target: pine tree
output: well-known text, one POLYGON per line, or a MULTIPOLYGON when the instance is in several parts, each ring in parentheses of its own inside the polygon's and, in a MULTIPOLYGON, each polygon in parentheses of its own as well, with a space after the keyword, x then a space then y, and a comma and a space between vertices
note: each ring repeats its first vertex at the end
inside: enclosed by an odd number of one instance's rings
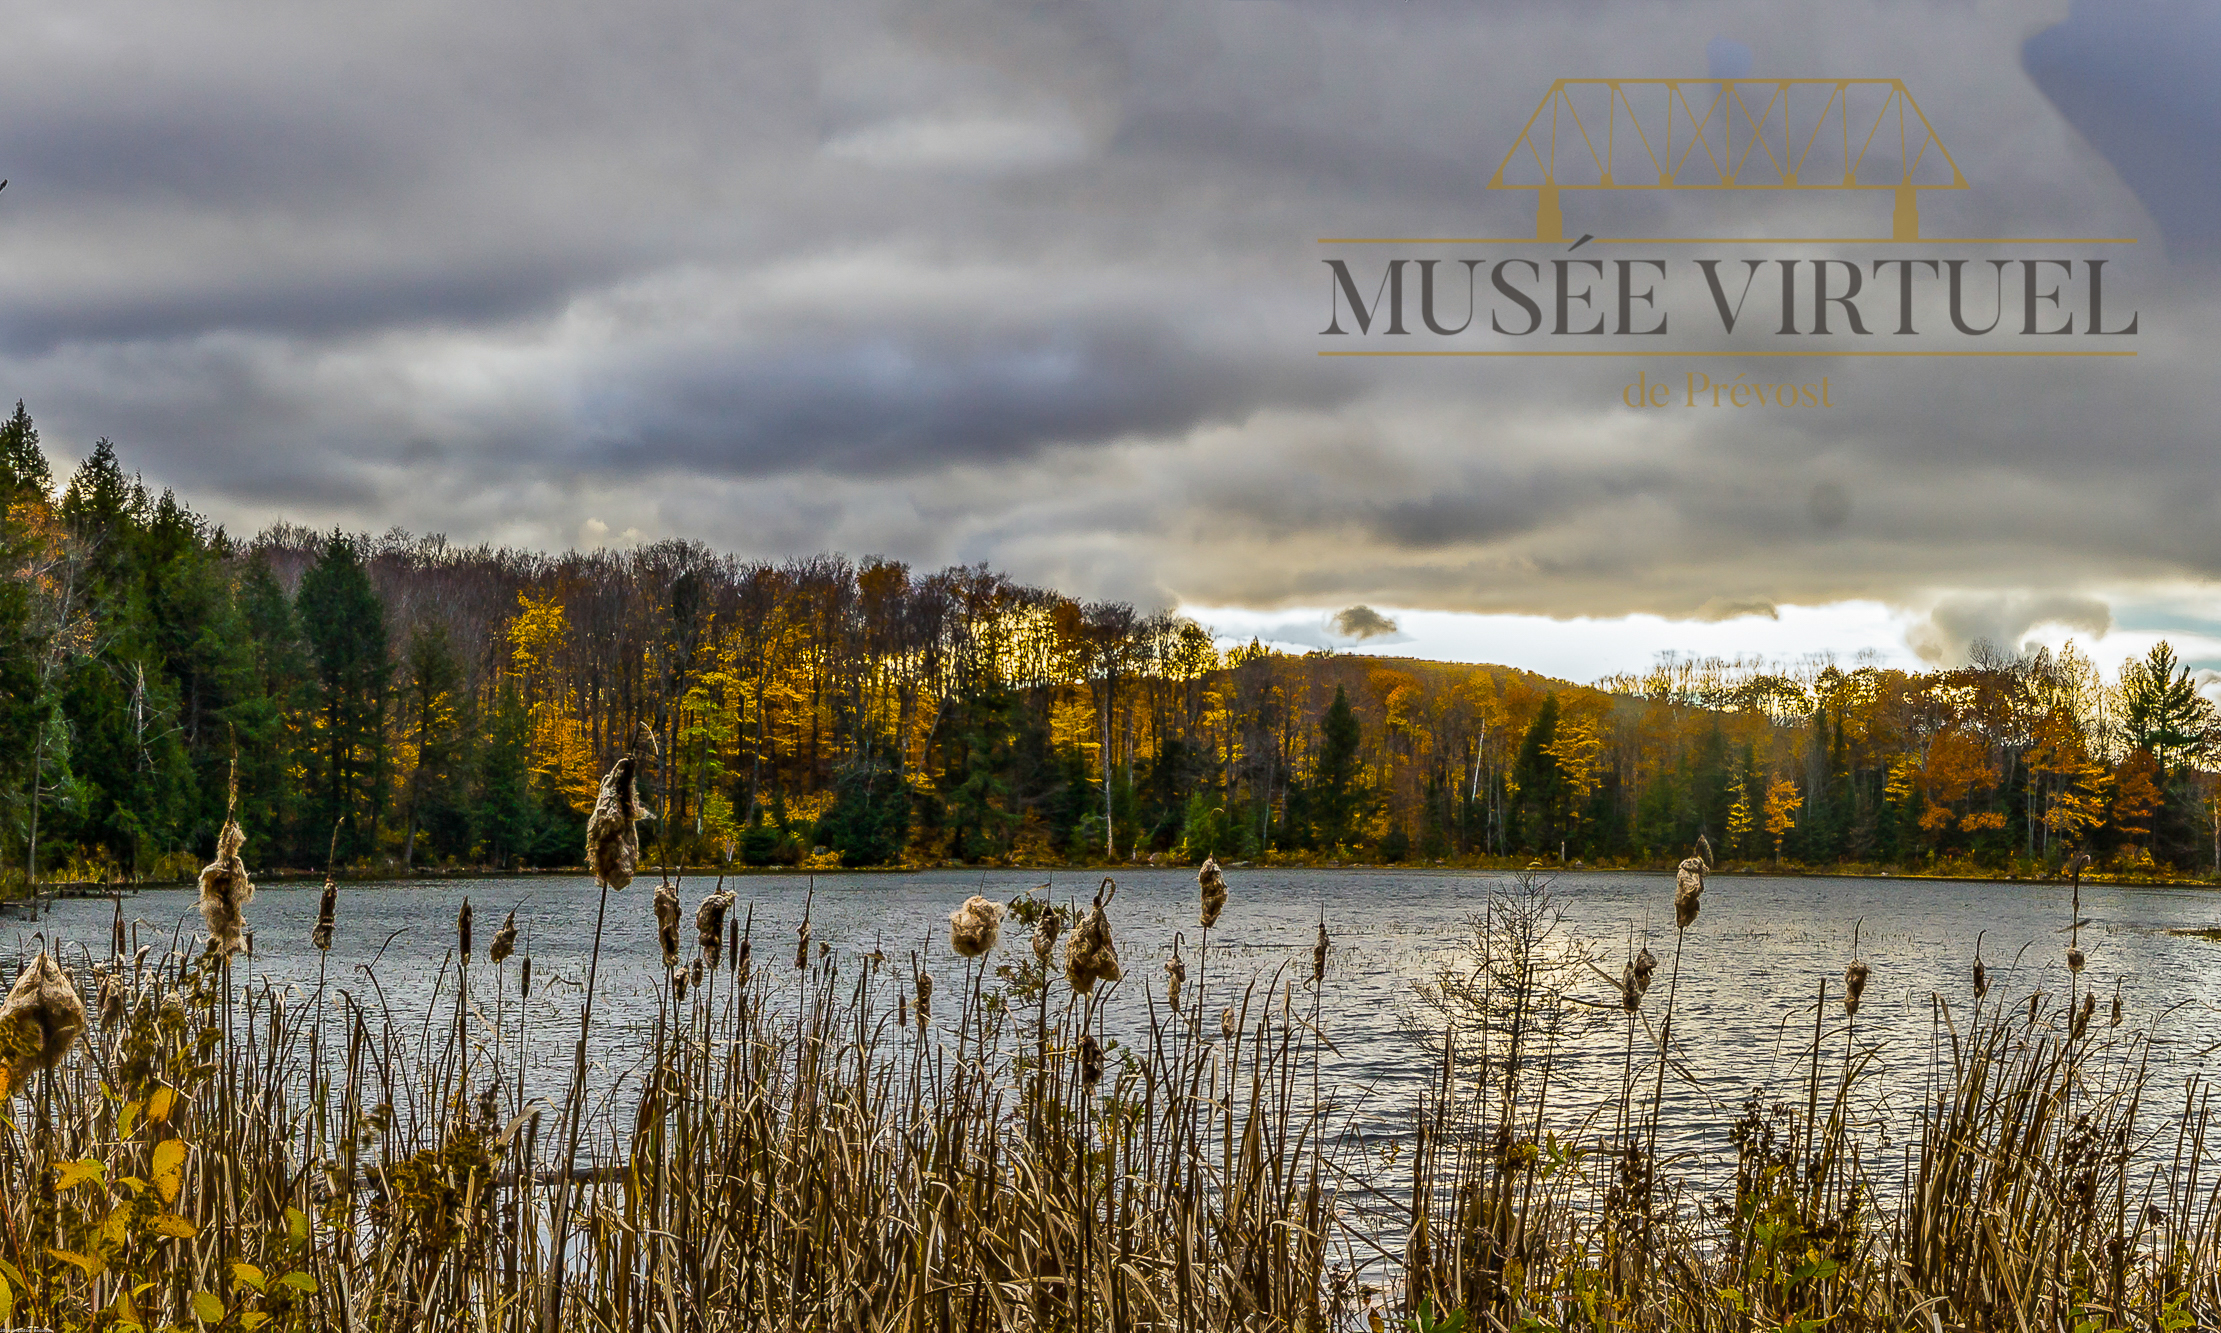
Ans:
POLYGON ((1343 687, 1337 686, 1334 700, 1321 721, 1322 742, 1313 771, 1311 807, 1320 843, 1329 849, 1351 841, 1364 800, 1361 770, 1361 725, 1343 687))
POLYGON ((313 655, 323 730, 316 755, 323 826, 339 829, 340 855, 353 859, 373 852, 381 806, 386 690, 389 675, 388 642, 383 608, 353 541, 334 530, 319 560, 303 574, 296 607, 313 655))

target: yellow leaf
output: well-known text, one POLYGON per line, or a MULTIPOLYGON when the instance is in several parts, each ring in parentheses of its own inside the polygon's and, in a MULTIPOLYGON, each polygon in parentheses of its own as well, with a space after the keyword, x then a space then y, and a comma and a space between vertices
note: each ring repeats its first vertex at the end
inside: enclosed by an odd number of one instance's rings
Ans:
POLYGON ((60 1163, 55 1166, 57 1190, 67 1189, 86 1182, 103 1182, 105 1178, 106 1164, 95 1158, 60 1163))
POLYGON ((307 1240, 309 1228, 307 1215, 297 1208, 289 1207, 285 1210, 290 1240, 297 1245, 307 1240))
POLYGON ((318 1284, 306 1272, 292 1271, 278 1279, 279 1285, 307 1294, 314 1294, 318 1289, 318 1284))
POLYGON ((157 1089, 148 1099, 146 1114, 149 1121, 166 1122, 174 1108, 176 1100, 176 1092, 165 1085, 157 1089))
POLYGON ((231 1266, 235 1284, 249 1285, 258 1290, 265 1290, 266 1278, 264 1272, 256 1266, 245 1262, 236 1262, 231 1266))
POLYGON ((111 1247, 120 1246, 126 1241, 129 1216, 129 1204, 118 1204, 107 1216, 98 1229, 101 1237, 111 1247))
POLYGON ((243 1329, 251 1332, 270 1320, 270 1316, 263 1312, 241 1312, 238 1316, 238 1321, 243 1329))
POLYGON ((89 1277, 96 1276, 105 1269, 105 1262, 96 1256, 90 1256, 77 1252, 48 1247, 47 1252, 55 1258, 79 1267, 89 1277))
POLYGON ((0 1323, 12 1322, 15 1302, 12 1287, 4 1277, 0 1277, 0 1323))
POLYGON ((197 1226, 190 1220, 174 1214, 163 1213, 155 1215, 151 1220, 150 1225, 155 1232, 166 1237, 188 1239, 197 1235, 197 1226))
POLYGON ((152 1174, 157 1188, 165 1202, 174 1202, 179 1195, 182 1179, 182 1168, 187 1152, 187 1146, 181 1139, 167 1139, 155 1146, 152 1156, 152 1174))
POLYGON ((212 1293, 205 1291, 195 1291, 191 1298, 191 1303, 194 1313, 202 1322, 212 1324, 220 1322, 224 1316, 224 1305, 221 1299, 212 1293))
POLYGON ((138 1117, 144 1108, 142 1103, 134 1101, 126 1105, 121 1111, 118 1121, 118 1137, 130 1137, 138 1117))

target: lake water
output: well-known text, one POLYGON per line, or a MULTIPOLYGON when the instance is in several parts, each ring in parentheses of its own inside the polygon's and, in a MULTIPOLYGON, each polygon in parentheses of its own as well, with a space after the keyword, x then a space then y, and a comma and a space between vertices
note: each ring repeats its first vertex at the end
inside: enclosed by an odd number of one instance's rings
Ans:
MULTIPOLYGON (((1873 970, 1856 1037, 1879 1048, 1885 1073, 1871 1084, 1865 1108, 1882 1128, 1914 1104, 1932 1065, 1932 993, 1945 997, 1965 1020, 1977 932, 1993 979, 1992 1002, 2020 1003, 2032 989, 2065 996, 2066 885, 1725 875, 1711 878, 1700 918, 1681 943, 1675 1045, 1698 1082, 1670 1079, 1662 1147, 1715 1160, 1727 1151, 1726 1125, 1754 1086, 1797 1097, 1819 982, 1830 978, 1829 1029, 1839 1032, 1841 980, 1857 925, 1860 951, 1873 970)), ((1275 972, 1308 978, 1315 927, 1322 911, 1333 939, 1321 1024, 1339 1051, 1324 1056, 1324 1080, 1341 1088, 1361 1134, 1402 1137, 1427 1061, 1413 1028, 1434 1026, 1413 985, 1441 968, 1467 965, 1458 943, 1504 876, 1447 870, 1229 869, 1230 904, 1211 938, 1207 1014, 1228 1002, 1229 984, 1275 972)), ((554 877, 344 885, 328 983, 416 1020, 453 949, 455 913, 466 894, 475 905, 480 1005, 491 1012, 496 983, 483 951, 512 907, 535 967, 533 1084, 559 1100, 599 897, 590 879, 554 877)), ((2117 985, 2129 1025, 2153 1032, 2153 1082, 2161 1107, 2221 1044, 2221 944, 2168 932, 2221 925, 2221 895, 2202 889, 2084 886, 2083 986, 2099 992, 2101 1027, 2117 985)), ((735 880, 741 916, 753 905, 756 963, 791 987, 794 931, 809 895, 814 937, 853 957, 878 948, 901 966, 918 949, 938 978, 936 1018, 948 1025, 964 967, 947 949, 947 913, 974 891, 1007 902, 1047 880, 1058 899, 1087 900, 1097 875, 978 870, 866 875, 756 875, 735 880)), ((609 898, 594 1063, 606 1087, 636 1073, 660 984, 649 878, 609 898)), ((1193 870, 1124 870, 1110 913, 1128 979, 1105 1000, 1110 1031, 1132 1031, 1178 930, 1195 976, 1196 892, 1193 870)), ((1616 976, 1631 937, 1647 940, 1662 962, 1648 1011, 1660 1008, 1675 947, 1670 875, 1568 871, 1549 883, 1569 925, 1616 976)), ((1606 982, 1590 973, 1571 993, 1608 1008, 1576 1010, 1561 1035, 1552 1099, 1570 1110, 1609 1097, 1620 1079, 1627 1031, 1606 982)), ((312 989, 322 961, 308 943, 321 889, 304 884, 263 887, 248 911, 258 949, 247 970, 312 989)), ((105 899, 59 902, 40 923, 6 922, 19 951, 38 948, 35 932, 64 943, 64 959, 106 954, 112 908, 105 899)), ((123 901, 140 943, 190 940, 200 923, 189 891, 148 891, 123 901)), ((712 884, 690 879, 683 887, 689 956, 693 906, 712 884)), ((1006 928, 997 957, 1026 949, 1023 931, 1006 928)), ((514 959, 506 975, 508 1022, 516 1022, 514 959)))

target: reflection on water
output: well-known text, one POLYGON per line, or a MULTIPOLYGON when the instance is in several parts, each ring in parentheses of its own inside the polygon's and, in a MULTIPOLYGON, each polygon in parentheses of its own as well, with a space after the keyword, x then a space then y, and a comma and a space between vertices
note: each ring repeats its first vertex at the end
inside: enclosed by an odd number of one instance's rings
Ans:
MULTIPOLYGON (((1881 1133, 1921 1095, 1938 1038, 1931 995, 1965 1012, 1978 932, 1997 1003, 2066 993, 2066 886, 1883 879, 1713 877, 1698 924, 1676 942, 1670 876, 1575 871, 1550 882, 1570 928, 1616 977, 1631 943, 1649 942, 1661 965, 1646 1011, 1653 1021, 1674 987, 1676 1049, 1696 1081, 1668 1079, 1660 1146, 1712 1160, 1728 1152, 1727 1125, 1754 1087, 1786 1095, 1800 1085, 1822 981, 1829 983, 1828 1041, 1848 1042, 1837 1003, 1854 933, 1872 973, 1854 1039, 1879 1051, 1884 1073, 1868 1085, 1864 1109, 1881 1133)), ((1231 869, 1230 902, 1199 968, 1194 872, 1143 869, 1121 873, 1111 915, 1127 980, 1106 992, 1106 1022, 1114 1037, 1145 1023, 1144 985, 1161 1006, 1162 966, 1178 931, 1208 1014, 1256 978, 1307 979, 1316 924, 1322 912, 1335 943, 1319 1008, 1334 1050, 1323 1054, 1323 1080, 1341 1089, 1361 1134, 1400 1137, 1428 1060, 1416 1028, 1435 1021, 1416 1001, 1414 982, 1469 962, 1460 945, 1500 876, 1454 872, 1231 869)), ((534 966, 532 1087, 556 1098, 568 1071, 599 894, 583 877, 344 886, 327 984, 416 1020, 453 954, 455 912, 466 894, 475 904, 480 955, 470 977, 477 1006, 515 1038, 517 960, 498 970, 484 962, 483 947, 512 907, 534 966)), ((1008 901, 1047 879, 1058 899, 1087 900, 1097 875, 944 871, 907 875, 753 876, 737 880, 739 917, 753 912, 756 966, 791 988, 794 932, 809 898, 813 937, 851 960, 877 948, 904 971, 915 950, 950 997, 968 974, 947 948, 947 913, 974 891, 1008 901)), ((2177 1087, 2221 1044, 2221 1012, 2211 978, 2221 971, 2221 945, 2168 932, 2221 925, 2221 896, 2199 889, 2084 886, 2083 987, 2123 999, 2127 1027, 2151 1026, 2154 1089, 2177 1087)), ((637 1073, 662 987, 649 880, 609 897, 592 1060, 604 1087, 637 1073)), ((1618 1092, 1629 1034, 1608 983, 1586 971, 1574 995, 1603 1007, 1575 1007, 1557 1040, 1552 1101, 1570 1115, 1618 1092)), ((308 945, 320 889, 310 884, 264 887, 248 912, 257 943, 249 971, 312 992, 323 959, 308 945)), ((112 909, 107 901, 70 900, 37 924, 8 923, 19 950, 36 949, 35 932, 64 943, 65 959, 106 952, 112 909)), ((123 901, 139 942, 191 941, 199 921, 189 891, 151 891, 123 901)), ((1009 927, 990 962, 1015 960, 1027 941, 1009 927)), ((683 886, 687 920, 710 880, 683 886)), ((939 1003, 935 1019, 946 1027, 957 1006, 939 1003)))

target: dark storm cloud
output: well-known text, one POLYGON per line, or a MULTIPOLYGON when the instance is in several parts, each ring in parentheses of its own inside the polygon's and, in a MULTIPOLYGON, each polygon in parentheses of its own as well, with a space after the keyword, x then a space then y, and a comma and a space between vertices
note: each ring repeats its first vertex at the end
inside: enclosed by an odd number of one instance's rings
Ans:
MULTIPOLYGON (((1845 407, 1791 424, 1722 414, 1637 418, 1620 409, 1616 364, 1321 362, 1321 235, 1509 235, 1533 224, 1533 197, 1483 187, 1553 77, 1592 74, 1886 75, 1907 81, 1974 186, 1922 200, 1930 234, 2136 234, 2157 216, 2178 259, 2211 237, 2216 5, 2081 6, 2052 29, 1946 2, 1803 13, 1763 4, 1368 4, 1321 0, 762 4, 183 9, 117 0, 72 12, 24 10, 0 126, 0 368, 65 452, 109 434, 130 462, 241 528, 279 516, 551 545, 681 534, 767 556, 830 545, 922 562, 986 559, 1082 596, 1717 617, 1848 596, 1935 605, 1934 652, 2045 623, 2096 625, 2092 585, 2221 577, 2221 504, 2201 346, 2220 330, 2209 286, 2147 253, 2124 254, 2107 294, 2147 320, 2137 362, 2096 366, 1838 366, 1845 407)), ((1886 199, 1651 194, 1570 202, 1575 230, 1681 235, 1713 226, 1887 230, 1886 199)))

